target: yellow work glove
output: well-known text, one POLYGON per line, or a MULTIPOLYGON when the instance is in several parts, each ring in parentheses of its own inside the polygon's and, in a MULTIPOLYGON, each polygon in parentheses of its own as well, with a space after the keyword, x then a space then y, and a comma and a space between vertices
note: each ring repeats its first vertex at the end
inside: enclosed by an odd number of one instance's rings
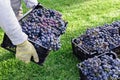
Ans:
POLYGON ((35 62, 39 62, 39 59, 36 51, 34 47, 29 41, 26 41, 21 44, 17 45, 16 50, 16 58, 17 58, 25 62, 25 63, 29 63, 31 60, 31 58, 32 56, 35 62))

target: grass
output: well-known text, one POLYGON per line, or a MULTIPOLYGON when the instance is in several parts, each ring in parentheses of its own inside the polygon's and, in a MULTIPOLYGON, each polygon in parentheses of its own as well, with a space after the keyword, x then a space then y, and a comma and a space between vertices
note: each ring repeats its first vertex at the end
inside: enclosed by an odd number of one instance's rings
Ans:
MULTIPOLYGON (((94 27, 103 25, 107 23, 109 24, 113 22, 114 21, 120 20, 120 0, 39 0, 39 2, 47 8, 53 9, 58 11, 62 13, 65 20, 69 22, 68 27, 66 32, 61 38, 62 48, 59 50, 55 52, 53 51, 51 51, 44 64, 44 66, 39 66, 31 62, 30 64, 26 64, 16 59, 15 58, 13 54, 1 48, 0 49, 0 80, 79 80, 79 74, 78 69, 76 66, 76 65, 78 62, 75 56, 72 54, 71 39, 76 37, 82 34, 86 31, 87 28, 92 28, 94 27)), ((3 35, 3 31, 1 29, 0 31, 0 42, 2 42, 3 35)), ((23 3, 24 11, 24 13, 28 11, 28 10, 23 3)))

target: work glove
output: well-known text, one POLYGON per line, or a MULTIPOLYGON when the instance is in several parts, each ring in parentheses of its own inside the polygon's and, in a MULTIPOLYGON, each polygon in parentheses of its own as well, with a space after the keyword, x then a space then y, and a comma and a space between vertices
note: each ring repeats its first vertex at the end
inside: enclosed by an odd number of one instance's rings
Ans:
POLYGON ((24 2, 25 2, 27 7, 30 8, 32 8, 38 4, 38 1, 36 0, 24 0, 24 2))
POLYGON ((29 63, 31 59, 32 56, 34 58, 32 59, 36 62, 39 62, 39 59, 36 51, 34 47, 29 41, 26 41, 21 44, 17 45, 16 50, 16 58, 20 59, 21 60, 26 63, 29 63))

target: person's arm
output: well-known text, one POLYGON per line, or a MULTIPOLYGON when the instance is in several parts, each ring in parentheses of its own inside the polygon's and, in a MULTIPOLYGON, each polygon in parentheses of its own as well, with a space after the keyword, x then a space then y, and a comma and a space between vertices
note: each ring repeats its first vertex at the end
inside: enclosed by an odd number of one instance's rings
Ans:
POLYGON ((25 3, 28 8, 31 8, 37 5, 38 3, 38 1, 36 0, 24 0, 25 3))
POLYGON ((6 0, 4 1, 0 0, 0 25, 1 27, 8 36, 12 42, 13 44, 17 46, 16 51, 16 58, 17 58, 27 63, 30 62, 31 57, 33 56, 35 62, 38 62, 39 61, 38 56, 34 47, 27 39, 27 35, 23 32, 22 31, 21 27, 11 7, 10 0, 6 0))
POLYGON ((20 44, 26 40, 27 40, 27 35, 24 33, 22 31, 20 24, 19 24, 17 19, 11 7, 10 0, 1 1, 1 0, 0 1, 0 25, 2 29, 3 29, 10 39, 14 45, 20 44))

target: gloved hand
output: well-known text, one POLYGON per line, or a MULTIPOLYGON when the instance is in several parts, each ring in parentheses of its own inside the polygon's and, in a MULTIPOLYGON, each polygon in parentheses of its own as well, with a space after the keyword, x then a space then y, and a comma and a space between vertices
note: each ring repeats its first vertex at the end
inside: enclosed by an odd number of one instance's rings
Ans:
POLYGON ((24 0, 24 2, 25 2, 27 7, 30 8, 31 8, 37 5, 38 3, 38 1, 36 0, 24 0))
POLYGON ((39 62, 39 59, 36 51, 34 47, 29 41, 26 41, 21 44, 17 45, 16 52, 16 58, 17 58, 25 62, 25 63, 29 63, 31 59, 32 56, 35 62, 39 62))

